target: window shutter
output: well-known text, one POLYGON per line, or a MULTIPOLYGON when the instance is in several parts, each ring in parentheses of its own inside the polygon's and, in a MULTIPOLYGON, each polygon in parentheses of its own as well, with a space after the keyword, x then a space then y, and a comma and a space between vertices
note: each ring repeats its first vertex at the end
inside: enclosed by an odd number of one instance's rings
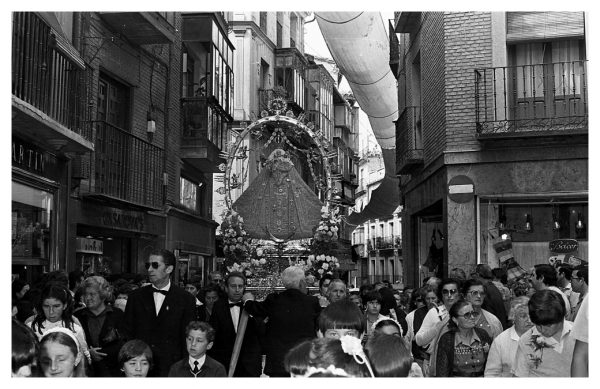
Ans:
POLYGON ((513 43, 523 41, 556 39, 560 38, 579 37, 584 37, 584 12, 507 12, 507 43, 513 43))

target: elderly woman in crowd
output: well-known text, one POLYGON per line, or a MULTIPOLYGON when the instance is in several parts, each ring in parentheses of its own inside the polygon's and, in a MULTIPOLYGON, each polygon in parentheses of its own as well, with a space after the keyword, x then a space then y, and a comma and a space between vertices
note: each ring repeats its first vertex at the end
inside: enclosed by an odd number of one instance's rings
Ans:
POLYGON ((462 291, 466 300, 472 304, 474 310, 478 312, 479 314, 476 324, 477 327, 485 330, 492 339, 493 339, 503 332, 502 325, 499 319, 492 313, 482 308, 486 294, 486 287, 479 279, 468 279, 463 285, 462 291))
POLYGON ((449 331, 441 335, 437 344, 437 349, 435 371, 435 377, 478 377, 483 376, 487 358, 492 340, 486 331, 475 326, 480 313, 474 309, 471 303, 462 299, 453 304, 449 311, 450 320, 448 324, 449 331))
POLYGON ((521 296, 516 298, 512 299, 508 319, 513 322, 513 326, 501 333, 493 342, 489 353, 485 370, 485 377, 508 377, 512 376, 513 362, 516 354, 518 342, 522 335, 533 326, 529 317, 528 304, 529 298, 525 296, 521 296))
POLYGON ((123 317, 123 312, 119 309, 107 305, 106 301, 112 297, 112 286, 101 276, 92 276, 85 279, 81 285, 82 294, 86 307, 75 313, 81 324, 86 336, 92 360, 91 370, 87 372, 89 376, 104 377, 116 376, 120 373, 117 361, 118 352, 122 344, 121 338, 118 331, 123 317))
POLYGON ((575 339, 571 336, 572 322, 565 320, 565 314, 566 310, 564 300, 560 294, 552 290, 545 289, 535 292, 528 302, 529 315, 534 326, 523 334, 519 340, 513 367, 513 374, 518 377, 570 377, 570 370, 575 343, 575 339))

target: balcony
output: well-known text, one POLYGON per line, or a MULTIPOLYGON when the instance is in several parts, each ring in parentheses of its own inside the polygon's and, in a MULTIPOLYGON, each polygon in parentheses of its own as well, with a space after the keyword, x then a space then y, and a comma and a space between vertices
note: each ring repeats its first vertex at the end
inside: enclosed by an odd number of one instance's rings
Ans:
POLYGON ((137 205, 145 208, 158 209, 163 206, 163 150, 142 139, 104 121, 91 121, 90 125, 95 135, 95 150, 90 158, 82 158, 82 168, 88 170, 87 179, 81 182, 80 189, 82 196, 95 198, 115 200, 137 205))
POLYGON ((153 44, 164 44, 173 43, 176 38, 176 31, 174 25, 167 20, 165 13, 157 12, 99 12, 100 17, 115 31, 124 35, 130 41, 138 45, 153 44))
POLYGON ((388 249, 401 248, 402 246, 402 241, 400 237, 398 236, 387 236, 385 237, 377 237, 375 241, 375 247, 378 249, 388 249))
POLYGON ((310 110, 306 112, 306 116, 307 120, 315 125, 315 131, 321 130, 324 134, 328 139, 331 134, 332 128, 332 123, 325 114, 317 110, 310 110))
POLYGON ((12 126, 20 134, 63 152, 85 153, 93 150, 91 130, 82 128, 83 107, 81 102, 85 100, 81 94, 84 70, 64 53, 58 49, 56 38, 47 24, 34 13, 23 13, 15 12, 13 18, 12 73, 12 126))
POLYGON ((554 136, 588 135, 588 114, 586 61, 572 61, 555 63, 521 66, 475 69, 476 130, 479 140, 554 136))
POLYGON ((196 97, 192 98, 182 98, 182 121, 183 127, 181 144, 180 148, 181 154, 181 158, 199 170, 205 172, 219 173, 218 165, 226 161, 218 156, 222 150, 218 147, 225 141, 225 136, 223 128, 215 125, 209 128, 209 114, 211 110, 210 98, 202 97, 196 97))
POLYGON ((410 174, 416 168, 423 165, 424 161, 423 156, 422 129, 422 124, 421 107, 406 107, 400 116, 396 123, 396 164, 397 174, 410 174))

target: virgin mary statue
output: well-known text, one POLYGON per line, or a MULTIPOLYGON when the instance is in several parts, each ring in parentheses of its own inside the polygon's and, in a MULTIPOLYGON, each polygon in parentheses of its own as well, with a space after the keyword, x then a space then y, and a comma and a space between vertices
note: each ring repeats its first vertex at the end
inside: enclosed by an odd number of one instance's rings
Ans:
POLYGON ((314 229, 319 223, 322 204, 310 187, 303 181, 286 152, 281 149, 275 149, 270 155, 265 166, 249 187, 234 203, 233 207, 244 219, 244 225, 249 237, 268 240, 281 239, 285 240, 307 238, 312 237, 314 229))

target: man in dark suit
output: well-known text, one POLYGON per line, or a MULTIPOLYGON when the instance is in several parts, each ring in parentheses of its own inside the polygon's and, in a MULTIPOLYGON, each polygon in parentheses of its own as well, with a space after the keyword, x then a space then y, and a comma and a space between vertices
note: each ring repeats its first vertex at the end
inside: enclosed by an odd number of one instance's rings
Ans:
MULTIPOLYGON (((228 372, 234 347, 239 322, 242 312, 242 299, 246 282, 245 276, 239 272, 232 272, 226 277, 225 286, 227 298, 217 300, 214 305, 209 323, 216 331, 213 347, 208 351, 208 355, 224 365, 228 372)), ((233 377, 259 377, 261 373, 261 364, 262 356, 258 333, 257 323, 255 318, 249 316, 238 360, 233 377)))
POLYGON ((127 339, 140 339, 147 343, 152 349, 154 360, 154 368, 150 375, 163 377, 167 376, 171 365, 187 354, 185 339, 185 329, 189 322, 195 319, 195 298, 184 290, 170 283, 170 277, 175 267, 175 257, 171 251, 160 249, 152 252, 149 257, 149 261, 145 264, 151 284, 133 291, 129 296, 124 315, 122 330, 127 339))
POLYGON ((266 357, 265 374, 274 377, 288 377, 289 375, 286 371, 283 364, 284 357, 291 348, 303 340, 316 338, 316 322, 321 309, 318 298, 306 294, 306 284, 304 271, 300 268, 295 266, 291 266, 282 271, 282 281, 286 290, 280 293, 270 293, 263 302, 254 301, 254 296, 250 293, 244 294, 244 309, 253 315, 269 318, 266 327, 266 357))

